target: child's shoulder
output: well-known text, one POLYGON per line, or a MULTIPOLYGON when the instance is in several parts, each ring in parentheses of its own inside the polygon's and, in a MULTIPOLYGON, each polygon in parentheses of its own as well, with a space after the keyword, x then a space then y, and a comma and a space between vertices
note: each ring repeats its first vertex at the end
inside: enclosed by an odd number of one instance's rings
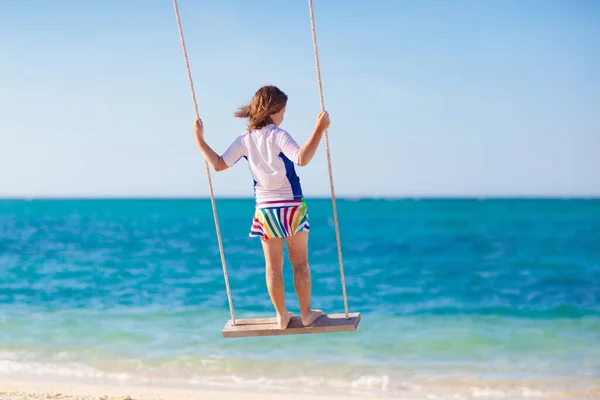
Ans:
POLYGON ((271 128, 269 133, 273 135, 289 135, 289 133, 285 130, 279 127, 276 127, 272 125, 269 127, 271 128))
POLYGON ((275 127, 275 126, 271 124, 259 129, 257 129, 249 131, 248 130, 242 133, 242 136, 247 136, 251 134, 258 135, 263 135, 267 137, 269 136, 284 135, 289 135, 289 133, 285 130, 279 127, 275 127))

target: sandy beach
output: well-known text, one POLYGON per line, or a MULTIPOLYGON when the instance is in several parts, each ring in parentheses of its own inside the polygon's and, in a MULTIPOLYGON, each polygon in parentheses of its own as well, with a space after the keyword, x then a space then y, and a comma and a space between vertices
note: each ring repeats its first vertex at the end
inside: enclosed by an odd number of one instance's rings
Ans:
POLYGON ((300 393, 299 387, 289 391, 268 389, 212 388, 201 387, 189 388, 162 386, 147 384, 115 383, 95 383, 83 381, 56 381, 32 379, 28 380, 18 378, 0 381, 0 400, 48 399, 73 400, 189 400, 194 399, 213 400, 349 400, 378 398, 407 400, 433 398, 447 399, 488 397, 505 398, 582 399, 600 399, 600 390, 599 386, 563 391, 559 390, 543 393, 540 387, 533 387, 508 394, 508 387, 504 385, 482 389, 474 393, 457 383, 445 382, 446 394, 432 397, 427 394, 409 396, 354 394, 322 393, 324 392, 300 393))
POLYGON ((183 400, 192 399, 215 400, 274 400, 278 399, 295 400, 331 400, 356 399, 361 397, 327 395, 272 392, 246 391, 219 389, 208 390, 203 388, 193 389, 185 389, 143 385, 133 385, 129 384, 117 385, 113 383, 105 385, 95 383, 59 382, 32 380, 28 381, 22 380, 11 380, 7 382, 0 382, 0 399, 5 400, 43 399, 80 400, 110 400, 117 399, 121 400, 128 399, 151 400, 183 400))

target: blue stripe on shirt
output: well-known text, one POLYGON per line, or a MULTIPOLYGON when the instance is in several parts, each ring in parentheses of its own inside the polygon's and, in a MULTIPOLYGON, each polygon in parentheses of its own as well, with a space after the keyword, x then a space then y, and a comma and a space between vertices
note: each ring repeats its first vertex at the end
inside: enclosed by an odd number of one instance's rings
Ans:
POLYGON ((295 171, 294 163, 289 159, 285 156, 282 151, 279 155, 282 159, 284 163, 286 171, 286 175, 291 186, 293 195, 295 199, 302 198, 302 191, 299 178, 295 171))

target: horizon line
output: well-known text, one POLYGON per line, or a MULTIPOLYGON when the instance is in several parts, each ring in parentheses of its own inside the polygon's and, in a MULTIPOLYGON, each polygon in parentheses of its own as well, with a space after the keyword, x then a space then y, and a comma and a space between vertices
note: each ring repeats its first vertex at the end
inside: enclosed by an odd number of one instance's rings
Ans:
MULTIPOLYGON (((444 195, 336 195, 336 200, 449 200, 571 200, 600 200, 600 194, 588 195, 521 195, 517 194, 509 195, 444 195)), ((210 200, 210 196, 172 195, 100 195, 89 196, 83 195, 37 195, 33 196, 27 195, 0 195, 0 200, 24 200, 28 201, 37 200, 210 200)), ((215 201, 220 200, 254 200, 254 196, 215 196, 215 201)), ((304 197, 308 200, 332 200, 331 196, 320 195, 316 196, 304 197)))

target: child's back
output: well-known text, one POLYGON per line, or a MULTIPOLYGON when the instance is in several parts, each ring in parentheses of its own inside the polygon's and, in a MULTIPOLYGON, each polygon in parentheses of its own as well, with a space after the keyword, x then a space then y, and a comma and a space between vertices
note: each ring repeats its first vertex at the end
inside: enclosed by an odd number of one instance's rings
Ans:
POLYGON ((298 164, 299 147, 292 137, 284 130, 270 124, 262 128, 245 132, 236 139, 222 157, 227 165, 232 165, 243 157, 247 159, 249 168, 254 181, 255 197, 258 204, 271 201, 281 201, 301 199, 303 195, 299 177, 296 173, 294 164, 298 164))

